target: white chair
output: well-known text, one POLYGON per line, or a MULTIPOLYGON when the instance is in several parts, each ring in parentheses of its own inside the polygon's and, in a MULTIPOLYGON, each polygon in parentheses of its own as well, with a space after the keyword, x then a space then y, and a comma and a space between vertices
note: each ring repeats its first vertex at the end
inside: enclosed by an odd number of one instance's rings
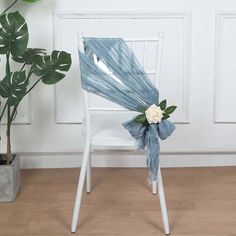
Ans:
MULTIPOLYGON (((86 175, 86 190, 89 194, 91 190, 91 156, 90 154, 91 150, 108 148, 113 149, 134 149, 135 142, 131 136, 129 140, 128 139, 122 140, 122 138, 106 139, 99 139, 91 134, 91 117, 94 112, 112 112, 110 113, 119 112, 131 112, 126 109, 121 107, 115 108, 95 107, 90 105, 88 97, 89 94, 85 91, 83 91, 84 99, 85 125, 85 142, 84 151, 77 191, 75 203, 73 212, 73 216, 71 228, 71 232, 76 232, 79 216, 81 204, 82 194, 85 178, 86 175)), ((125 41, 131 45, 131 50, 136 42, 144 42, 143 59, 142 65, 144 66, 146 61, 148 43, 153 42, 157 43, 158 54, 156 57, 156 70, 148 71, 146 73, 155 75, 154 83, 159 82, 160 72, 162 45, 163 35, 161 32, 158 37, 154 38, 132 39, 125 39, 125 41)), ((165 199, 164 189, 163 187, 161 171, 159 166, 157 181, 152 182, 152 193, 156 194, 158 188, 159 197, 162 216, 164 228, 164 232, 166 235, 170 234, 168 216, 165 199)), ((83 52, 84 51, 83 36, 81 32, 79 35, 79 50, 83 52)), ((133 117, 131 115, 130 119, 133 117)))

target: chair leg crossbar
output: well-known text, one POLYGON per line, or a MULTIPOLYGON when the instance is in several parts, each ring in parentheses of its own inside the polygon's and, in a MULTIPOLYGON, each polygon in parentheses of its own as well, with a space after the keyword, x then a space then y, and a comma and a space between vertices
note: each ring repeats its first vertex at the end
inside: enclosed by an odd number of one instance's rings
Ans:
MULTIPOLYGON (((90 147, 88 144, 84 152, 80 175, 78 183, 78 184, 75 203, 73 213, 72 223, 71 228, 71 232, 76 232, 78 222, 79 218, 81 204, 83 188, 85 179, 86 176, 86 189, 87 193, 90 193, 91 189, 91 162, 90 151, 90 147)), ((167 235, 171 234, 170 233, 168 217, 167 209, 165 199, 164 189, 163 185, 161 171, 159 167, 157 181, 152 182, 152 194, 156 194, 158 188, 159 197, 160 201, 160 205, 162 217, 164 229, 164 233, 167 235)))

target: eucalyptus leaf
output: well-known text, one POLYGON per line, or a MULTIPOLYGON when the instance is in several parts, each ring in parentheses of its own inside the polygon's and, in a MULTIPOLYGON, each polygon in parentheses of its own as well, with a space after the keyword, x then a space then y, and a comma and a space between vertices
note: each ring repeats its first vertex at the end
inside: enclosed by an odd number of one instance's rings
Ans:
POLYGON ((37 56, 35 59, 33 66, 33 70, 34 74, 40 77, 41 77, 43 83, 48 84, 54 84, 58 82, 65 77, 65 74, 60 72, 63 71, 68 71, 71 65, 71 55, 68 53, 64 51, 53 51, 51 55, 52 56, 37 56))
POLYGON ((45 49, 37 48, 27 48, 24 54, 17 57, 12 57, 13 60, 19 63, 24 63, 28 65, 31 65, 34 61, 37 55, 38 56, 44 56, 46 55, 46 51, 45 49))
POLYGON ((25 20, 21 14, 17 11, 18 12, 6 13, 0 16, 0 26, 1 24, 0 32, 0 54, 6 54, 11 53, 13 57, 17 57, 24 54, 26 50, 28 42, 28 29, 25 20))
POLYGON ((162 119, 164 120, 169 118, 171 116, 165 113, 163 113, 163 115, 162 119))
POLYGON ((146 118, 145 114, 141 114, 137 116, 136 117, 134 120, 134 122, 144 124, 146 120, 146 118))
POLYGON ((162 111, 163 109, 163 112, 166 108, 167 103, 166 99, 162 101, 161 101, 159 105, 162 111))
POLYGON ((19 104, 26 92, 28 84, 29 84, 28 80, 26 80, 26 75, 25 71, 21 71, 23 72, 17 72, 11 73, 6 75, 2 81, 0 81, 0 94, 3 98, 7 98, 7 102, 9 106, 13 106, 19 104))
POLYGON ((176 110, 177 106, 171 106, 165 109, 165 113, 170 114, 174 112, 176 110))

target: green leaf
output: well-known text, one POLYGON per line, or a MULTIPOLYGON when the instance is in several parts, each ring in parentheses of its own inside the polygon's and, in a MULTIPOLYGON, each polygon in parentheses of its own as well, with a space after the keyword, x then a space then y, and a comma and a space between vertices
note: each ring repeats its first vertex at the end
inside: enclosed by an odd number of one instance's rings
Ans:
POLYGON ((0 16, 0 24, 2 28, 0 28, 0 54, 4 54, 11 53, 13 57, 17 57, 18 56, 23 55, 27 47, 28 41, 28 29, 25 20, 21 14, 17 11, 18 12, 8 13, 4 14, 0 16))
POLYGON ((161 101, 159 105, 162 111, 163 109, 163 112, 166 108, 167 103, 166 99, 162 101, 161 101))
POLYGON ((52 56, 36 56, 33 66, 33 70, 34 74, 40 77, 41 77, 43 83, 48 84, 54 84, 58 82, 65 77, 65 74, 61 73, 61 71, 68 71, 71 65, 71 55, 64 51, 53 51, 51 55, 52 56))
POLYGON ((170 114, 174 112, 177 107, 178 106, 171 106, 165 109, 165 113, 170 114))
POLYGON ((25 64, 29 65, 33 64, 34 61, 37 56, 44 56, 46 55, 45 51, 46 51, 45 49, 37 48, 27 48, 24 54, 17 57, 12 57, 13 60, 20 63, 27 63, 25 64))
POLYGON ((144 124, 146 120, 146 118, 145 114, 141 114, 137 116, 134 120, 134 122, 144 124))
POLYGON ((28 84, 29 83, 28 80, 26 82, 26 75, 25 71, 21 72, 16 72, 6 75, 2 81, 0 81, 0 94, 3 98, 7 98, 7 102, 9 106, 13 106, 19 104, 26 92, 28 84))
POLYGON ((162 119, 164 120, 169 118, 171 116, 167 115, 169 114, 163 113, 163 115, 162 119))

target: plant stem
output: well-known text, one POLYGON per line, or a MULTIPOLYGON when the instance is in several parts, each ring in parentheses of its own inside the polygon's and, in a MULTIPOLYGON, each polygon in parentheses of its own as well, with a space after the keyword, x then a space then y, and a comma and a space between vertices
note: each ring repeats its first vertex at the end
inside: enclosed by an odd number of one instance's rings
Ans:
POLYGON ((27 76, 25 82, 29 80, 29 79, 33 73, 33 70, 32 65, 27 76))
POLYGON ((6 102, 3 109, 1 114, 0 117, 0 123, 1 121, 7 106, 7 102, 6 102))
POLYGON ((7 134, 6 132, 7 138, 7 149, 6 160, 6 164, 9 165, 10 163, 11 151, 10 136, 11 120, 11 114, 10 107, 11 106, 7 105, 7 134))
MULTIPOLYGON (((15 118, 15 116, 19 103, 16 105, 15 105, 13 110, 10 116, 10 124, 12 124, 12 122, 15 118)), ((31 67, 26 79, 25 82, 28 80, 29 80, 30 76, 33 74, 33 70, 32 67, 31 67)), ((24 96, 25 97, 28 92, 39 82, 37 80, 36 83, 29 89, 30 90, 26 92, 24 96)), ((24 67, 26 64, 26 63, 22 66, 21 71, 22 71, 24 67)))
POLYGON ((25 94, 25 95, 29 93, 41 80, 43 78, 39 78, 33 85, 25 94))
MULTIPOLYGON (((15 118, 16 113, 19 103, 16 105, 15 105, 13 110, 10 116, 10 124, 12 124, 12 122, 15 118)), ((30 76, 32 75, 33 71, 32 67, 31 67, 26 79, 25 82, 28 80, 29 80, 30 76)), ((24 98, 26 95, 26 94, 33 88, 29 88, 31 89, 25 93, 24 98)), ((26 64, 24 64, 21 69, 21 71, 22 71, 24 67, 26 64)), ((34 84, 33 86, 35 86, 34 84)))
POLYGON ((22 71, 26 65, 26 63, 24 63, 20 70, 21 73, 22 71))
POLYGON ((14 6, 18 0, 15 0, 10 6, 1 13, 1 15, 7 12, 10 8, 14 6))
MULTIPOLYGON (((6 164, 9 165, 10 163, 11 152, 10 135, 10 129, 11 125, 10 118, 10 107, 7 103, 7 133, 6 131, 7 139, 7 149, 6 160, 6 164)), ((6 56, 6 76, 11 73, 10 70, 10 64, 9 59, 10 55, 9 51, 6 56)))
MULTIPOLYGON (((11 114, 11 111, 10 106, 6 103, 4 107, 4 111, 6 106, 8 108, 7 117, 7 153, 6 157, 7 165, 10 164, 11 150, 11 146, 10 131, 12 122, 14 119, 17 108, 19 104, 15 105, 13 110, 11 114)), ((30 92, 41 80, 41 78, 39 78, 33 85, 25 94, 24 96, 30 92)), ((29 80, 29 79, 33 72, 32 68, 31 68, 26 79, 26 81, 29 80)), ((10 73, 10 67, 7 67, 7 71, 8 69, 10 73)))
POLYGON ((7 148, 6 161, 6 165, 9 165, 10 163, 11 151, 10 140, 10 136, 7 136, 7 148))
POLYGON ((7 52, 6 57, 6 75, 10 74, 10 64, 9 60, 10 54, 11 53, 7 52))
POLYGON ((10 117, 11 122, 12 124, 13 119, 14 121, 16 111, 19 104, 18 104, 16 105, 15 105, 10 117))

